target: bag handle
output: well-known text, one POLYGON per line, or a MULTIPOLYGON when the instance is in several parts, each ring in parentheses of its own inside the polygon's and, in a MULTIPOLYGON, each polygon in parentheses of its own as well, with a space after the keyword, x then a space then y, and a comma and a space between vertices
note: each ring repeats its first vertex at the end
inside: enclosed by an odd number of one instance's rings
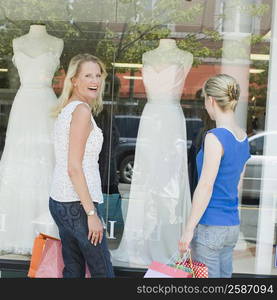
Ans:
POLYGON ((185 262, 187 260, 189 261, 191 272, 192 270, 192 277, 195 278, 195 273, 193 269, 193 264, 192 260, 191 253, 190 249, 187 249, 187 250, 182 257, 180 256, 179 251, 176 251, 170 258, 166 264, 168 265, 172 264, 180 263, 185 262))
POLYGON ((178 262, 180 258, 177 251, 175 252, 174 253, 169 259, 166 263, 166 265, 176 264, 174 263, 177 262, 178 262))
MULTIPOLYGON (((197 278, 195 276, 195 271, 194 273, 192 258, 191 254, 191 250, 188 248, 186 252, 189 254, 187 254, 190 266, 191 271, 192 269, 192 274, 193 278, 197 278)), ((185 262, 187 259, 186 257, 186 259, 185 262)))
POLYGON ((46 239, 48 239, 46 238, 55 240, 59 241, 59 239, 52 236, 47 235, 43 233, 40 233, 39 236, 41 238, 46 239))
POLYGON ((190 265, 189 268, 191 269, 192 273, 192 277, 195 278, 196 278, 195 273, 193 267, 193 263, 192 259, 191 252, 190 248, 188 248, 185 253, 184 253, 182 257, 180 255, 178 251, 173 254, 173 255, 169 260, 167 264, 173 264, 177 262, 181 262, 180 263, 184 262, 188 260, 190 265))

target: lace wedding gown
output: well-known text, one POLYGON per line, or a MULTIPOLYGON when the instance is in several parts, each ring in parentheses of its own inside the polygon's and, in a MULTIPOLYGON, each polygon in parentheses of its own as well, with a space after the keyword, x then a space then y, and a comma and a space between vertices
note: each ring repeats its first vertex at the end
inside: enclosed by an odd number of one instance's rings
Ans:
POLYGON ((56 104, 57 98, 51 86, 53 76, 59 64, 59 58, 53 52, 47 52, 36 57, 30 57, 22 52, 16 51, 13 57, 13 61, 17 68, 20 76, 21 85, 14 99, 10 113, 8 126, 6 134, 5 146, 0 163, 0 252, 22 254, 31 254, 34 238, 39 231, 51 235, 58 236, 58 230, 49 212, 48 203, 50 186, 54 164, 54 156, 52 140, 53 120, 50 115, 51 109, 56 104))
POLYGON ((133 264, 146 266, 154 260, 166 263, 178 249, 178 244, 181 234, 182 224, 186 219, 190 211, 191 203, 187 165, 187 146, 185 118, 180 103, 180 99, 184 83, 188 70, 182 66, 174 64, 158 71, 149 65, 144 65, 142 72, 144 85, 147 93, 148 101, 144 108, 141 117, 136 145, 134 168, 131 185, 127 215, 122 239, 118 248, 112 251, 113 261, 122 261, 133 264))

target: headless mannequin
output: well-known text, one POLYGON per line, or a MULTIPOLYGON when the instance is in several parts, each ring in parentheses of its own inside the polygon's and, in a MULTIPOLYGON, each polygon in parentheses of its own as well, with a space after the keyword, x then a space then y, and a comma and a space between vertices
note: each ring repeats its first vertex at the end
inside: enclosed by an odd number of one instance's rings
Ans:
POLYGON ((144 53, 142 58, 143 66, 142 72, 145 89, 148 99, 141 115, 137 139, 132 180, 129 198, 128 209, 123 234, 119 248, 112 252, 115 260, 123 261, 133 264, 147 266, 154 260, 166 263, 174 253, 181 234, 182 223, 186 220, 191 208, 191 203, 187 170, 186 129, 184 115, 180 102, 186 76, 190 70, 193 60, 193 54, 178 48, 174 39, 161 39, 159 45, 156 49, 144 53))
POLYGON ((13 47, 14 53, 18 51, 18 52, 22 52, 26 55, 35 58, 47 52, 51 52, 59 57, 62 52, 64 44, 63 45, 63 40, 56 37, 52 36, 47 33, 45 25, 31 25, 28 33, 24 35, 13 40, 13 47))
POLYGON ((193 55, 189 52, 182 50, 178 48, 174 39, 161 39, 157 48, 144 53, 142 57, 142 61, 144 65, 150 65, 154 68, 156 72, 159 72, 171 65, 175 64, 176 65, 182 65, 189 71, 191 67, 193 60, 193 55))

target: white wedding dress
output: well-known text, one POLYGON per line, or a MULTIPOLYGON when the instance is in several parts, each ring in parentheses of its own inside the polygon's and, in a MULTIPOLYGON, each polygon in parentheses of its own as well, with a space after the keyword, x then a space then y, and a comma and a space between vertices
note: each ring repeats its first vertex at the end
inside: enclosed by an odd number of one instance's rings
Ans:
POLYGON ((148 99, 141 116, 136 145, 134 168, 131 185, 127 215, 122 239, 118 248, 112 251, 113 262, 122 261, 134 265, 147 266, 154 260, 166 263, 178 250, 178 242, 181 236, 182 225, 190 212, 191 204, 187 165, 187 146, 185 118, 180 104, 180 100, 186 76, 189 70, 181 65, 172 64, 159 71, 150 65, 144 65, 142 72, 145 87, 148 99))
POLYGON ((54 166, 54 157, 52 135, 54 120, 50 115, 52 109, 57 103, 57 98, 51 86, 53 77, 59 63, 59 57, 50 51, 35 57, 30 57, 22 52, 16 51, 13 57, 13 61, 17 68, 20 76, 21 85, 14 99, 10 113, 8 126, 6 134, 5 146, 0 163, 0 253, 30 254, 33 246, 33 242, 37 233, 41 232, 58 237, 58 231, 49 211, 48 205, 50 185, 54 166))

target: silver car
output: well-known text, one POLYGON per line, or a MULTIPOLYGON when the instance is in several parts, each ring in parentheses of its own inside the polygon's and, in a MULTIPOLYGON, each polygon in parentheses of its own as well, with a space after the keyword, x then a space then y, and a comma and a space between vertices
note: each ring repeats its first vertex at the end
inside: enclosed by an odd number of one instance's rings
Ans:
MULTIPOLYGON (((241 231, 245 240, 256 243, 257 237, 257 228, 259 221, 259 216, 260 208, 269 202, 269 208, 274 210, 274 199, 272 199, 272 195, 277 192, 277 131, 264 131, 249 137, 251 157, 246 164, 246 168, 243 180, 243 183, 240 207, 241 231), (265 155, 265 147, 270 142, 270 152, 274 154, 265 155), (266 188, 262 192, 263 184, 266 184, 266 188), (261 202, 260 203, 261 197, 263 197, 261 202)), ((277 223, 276 219, 275 223, 277 223)))
MULTIPOLYGON (((258 201, 260 197, 261 186, 261 182, 265 179, 263 175, 263 168, 270 165, 271 168, 275 168, 277 173, 277 147, 275 151, 274 150, 275 155, 264 155, 264 151, 265 139, 270 139, 270 142, 274 142, 275 145, 277 145, 277 131, 264 131, 249 137, 250 150, 251 156, 247 163, 243 181, 242 203, 246 204, 250 204, 254 201, 258 201)), ((276 183, 276 191, 277 189, 277 181, 276 183)))

